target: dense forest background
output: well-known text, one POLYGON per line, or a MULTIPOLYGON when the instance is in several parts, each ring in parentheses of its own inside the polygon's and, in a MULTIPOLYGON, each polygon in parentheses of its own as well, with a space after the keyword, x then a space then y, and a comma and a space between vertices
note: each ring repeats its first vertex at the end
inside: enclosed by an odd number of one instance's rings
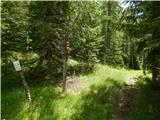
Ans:
MULTIPOLYGON (((19 120, 35 118, 35 120, 39 119, 48 120, 96 120, 100 118, 110 120, 117 109, 120 92, 123 90, 125 80, 144 80, 140 83, 141 87, 137 87, 136 90, 127 90, 129 93, 140 89, 139 96, 135 98, 135 112, 132 112, 133 118, 130 120, 155 120, 160 118, 159 92, 152 91, 153 88, 160 89, 160 2, 156 1, 129 1, 126 0, 122 1, 2 1, 1 4, 1 59, 2 97, 2 118, 19 120), (89 86, 82 89, 91 90, 76 96, 65 95, 59 96, 61 90, 57 89, 57 84, 61 86, 64 92, 66 89, 67 80, 70 81, 71 79, 75 82, 74 80, 85 79, 82 85, 82 81, 75 83, 83 86, 89 86), (31 95, 33 100, 31 106, 26 102, 21 102, 24 96, 19 79, 18 74, 20 73, 26 92, 31 102, 31 95), (14 71, 13 61, 19 60, 22 68, 21 72, 14 71), (15 100, 19 106, 15 106, 15 100), (145 87, 149 84, 151 87, 145 87), (134 74, 138 74, 135 78, 134 74), (95 86, 91 86, 92 82, 95 86), (22 111, 18 108, 23 108, 22 111), (66 112, 61 112, 66 109, 66 112), (55 107, 55 111, 52 109, 55 107)), ((129 101, 133 98, 129 96, 124 98, 129 101)), ((131 95, 134 96, 139 92, 135 93, 131 95)))
POLYGON ((69 45, 67 49, 68 57, 79 61, 85 63, 85 70, 89 70, 97 62, 114 66, 119 66, 131 69, 144 69, 144 75, 146 70, 153 72, 152 73, 152 81, 158 82, 159 76, 159 66, 160 61, 159 57, 160 53, 160 43, 159 36, 160 30, 159 26, 160 23, 159 2, 124 1, 120 4, 118 1, 98 2, 57 2, 59 1, 51 2, 47 1, 41 2, 28 2, 26 1, 20 2, 2 1, 2 28, 1 26, 2 33, 2 77, 10 69, 12 69, 12 61, 19 59, 24 67, 24 70, 33 76, 38 77, 42 77, 49 76, 54 78, 58 75, 62 74, 63 46, 64 41, 67 40, 69 45))

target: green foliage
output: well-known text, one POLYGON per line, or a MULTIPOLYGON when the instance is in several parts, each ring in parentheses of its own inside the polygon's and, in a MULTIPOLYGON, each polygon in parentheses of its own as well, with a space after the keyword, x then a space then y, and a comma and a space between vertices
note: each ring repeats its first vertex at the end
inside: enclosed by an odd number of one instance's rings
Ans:
POLYGON ((2 57, 2 65, 5 66, 9 67, 11 63, 12 60, 16 58, 17 60, 17 56, 16 56, 12 53, 17 52, 25 52, 26 50, 26 43, 27 33, 26 35, 27 27, 27 18, 26 20, 27 12, 27 2, 6 1, 5 1, 3 1, 1 7, 1 12, 2 18, 1 22, 2 26, 1 25, 2 34, 1 32, 2 42, 2 57))
POLYGON ((30 47, 31 45, 33 51, 39 54, 40 58, 45 59, 38 64, 42 64, 43 61, 48 67, 46 69, 48 72, 56 74, 61 72, 62 56, 62 44, 67 35, 68 39, 71 45, 70 44, 71 50, 70 48, 69 55, 73 58, 86 63, 87 70, 89 67, 93 65, 93 63, 98 61, 97 56, 102 43, 102 37, 100 34, 101 30, 99 17, 101 13, 101 11, 99 11, 100 6, 101 5, 94 2, 65 2, 65 5, 60 2, 44 2, 44 4, 41 2, 31 2, 30 7, 30 20, 29 18, 30 26, 30 37, 32 40, 32 42, 30 42, 30 47), (69 12, 72 10, 74 12, 69 12), (83 10, 85 9, 86 11, 83 10), (57 67, 52 67, 55 66, 57 67))
POLYGON ((100 48, 102 43, 102 35, 100 34, 101 32, 100 19, 101 11, 100 7, 100 3, 90 2, 75 2, 71 4, 73 5, 72 6, 75 11, 74 16, 74 18, 72 18, 73 22, 73 26, 71 36, 71 50, 72 48, 70 55, 75 59, 85 62, 88 66, 93 65, 94 62, 97 62, 97 56, 99 53, 100 48))
POLYGON ((32 42, 30 42, 30 46, 32 47, 32 51, 36 52, 40 57, 40 59, 37 65, 37 69, 40 65, 44 64, 43 65, 40 69, 45 69, 45 71, 48 71, 44 73, 48 74, 55 75, 61 72, 62 56, 62 44, 64 40, 67 33, 65 33, 68 29, 67 22, 69 15, 69 2, 60 2, 56 1, 54 2, 49 1, 45 2, 31 2, 29 8, 29 25, 30 30, 29 34, 31 39, 32 39, 32 42))
POLYGON ((25 50, 25 48, 21 47, 25 45, 26 33, 26 15, 27 11, 26 6, 27 8, 27 2, 20 3, 18 2, 5 1, 3 2, 2 3, 2 46, 3 46, 2 48, 4 52, 3 56, 4 54, 5 56, 5 52, 10 51, 20 51, 25 50), (17 44, 19 43, 20 45, 17 44))
POLYGON ((160 3, 155 1, 143 1, 145 2, 139 1, 133 1, 135 2, 130 1, 129 3, 130 3, 128 7, 124 13, 125 13, 125 19, 128 24, 124 23, 126 27, 125 28, 128 34, 132 37, 138 38, 139 39, 138 43, 139 47, 138 46, 138 51, 141 51, 145 56, 144 60, 147 61, 148 68, 151 69, 152 69, 153 81, 155 81, 159 79, 158 75, 159 73, 159 64, 160 64, 158 60, 160 57, 159 53, 160 51, 160 38, 159 40, 160 34, 160 30, 159 26, 160 22, 159 16, 160 17, 159 11, 159 7, 160 3))
MULTIPOLYGON (((96 120, 98 119, 111 120, 117 111, 118 101, 121 93, 121 89, 129 77, 134 77, 142 75, 142 71, 128 70, 123 68, 142 69, 148 73, 152 72, 152 79, 157 82, 154 82, 154 86, 158 84, 160 79, 160 12, 160 2, 146 1, 127 1, 128 7, 122 9, 118 1, 73 1, 4 1, 1 2, 2 22, 1 26, 2 34, 2 56, 1 60, 2 70, 2 119, 11 120, 23 120, 27 119, 40 120, 96 120), (74 82, 80 80, 83 86, 78 93, 73 94, 69 93, 61 94, 61 88, 58 86, 62 78, 62 63, 64 52, 68 52, 68 70, 66 74, 70 77, 75 78, 74 82), (12 61, 19 59, 29 85, 33 101, 30 105, 25 99, 24 90, 17 72, 14 70, 12 61), (63 51, 64 47, 64 41, 68 41, 70 44, 68 51, 63 51), (58 85, 54 85, 48 80, 54 80, 58 85), (102 62, 109 65, 102 65, 96 62, 102 62), (42 85, 40 81, 45 81, 42 85)), ((137 120, 148 120, 159 119, 160 114, 159 97, 159 92, 153 90, 149 87, 146 88, 147 84, 143 80, 137 88, 140 91, 134 101, 133 107, 134 111, 130 113, 130 119, 137 120)))
POLYGON ((151 84, 146 84, 148 83, 144 80, 142 80, 138 82, 138 87, 140 88, 139 92, 137 96, 133 102, 133 108, 129 115, 130 116, 129 119, 132 120, 148 120, 159 119, 160 117, 160 102, 159 104, 160 98, 160 92, 157 90, 153 90, 153 88, 149 85, 151 84))
POLYGON ((114 65, 125 66, 123 59, 124 54, 123 52, 123 48, 122 48, 124 43, 123 38, 123 31, 120 30, 120 22, 119 20, 121 16, 122 12, 121 13, 121 8, 118 2, 116 1, 108 2, 106 1, 104 2, 102 2, 102 8, 101 8, 103 12, 102 12, 103 14, 101 15, 102 19, 101 18, 102 26, 102 34, 105 36, 103 40, 103 45, 101 46, 101 50, 99 56, 99 57, 103 63, 108 63, 106 64, 114 65), (110 8, 112 10, 109 10, 109 6, 110 8), (110 11, 110 16, 108 15, 109 13, 110 11), (110 2, 110 4, 108 3, 110 2), (108 37, 109 36, 111 37, 108 37))
POLYGON ((17 73, 13 71, 10 75, 2 77, 2 115, 2 119, 13 120, 21 120, 30 119, 37 120, 41 119, 48 120, 52 119, 59 120, 74 120, 81 119, 87 120, 91 118, 94 120, 97 120, 98 118, 107 119, 111 120, 114 113, 115 115, 117 103, 120 94, 119 94, 121 86, 123 85, 125 80, 127 80, 129 76, 133 75, 133 77, 142 73, 138 71, 130 71, 123 69, 117 69, 102 65, 98 64, 94 70, 94 72, 87 75, 74 76, 77 78, 74 80, 82 79, 82 82, 84 82, 84 89, 81 89, 81 93, 73 94, 70 93, 66 94, 61 94, 61 88, 57 86, 53 86, 49 84, 44 84, 46 85, 40 84, 31 84, 32 79, 28 79, 30 84, 29 84, 32 97, 33 101, 30 105, 25 99, 24 91, 22 85, 22 84, 17 73), (15 103, 16 100, 16 105, 15 103))

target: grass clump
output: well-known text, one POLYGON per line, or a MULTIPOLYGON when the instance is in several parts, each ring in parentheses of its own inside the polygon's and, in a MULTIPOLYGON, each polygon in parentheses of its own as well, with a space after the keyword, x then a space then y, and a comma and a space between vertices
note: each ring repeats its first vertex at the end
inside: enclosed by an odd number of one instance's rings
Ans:
POLYGON ((138 94, 134 100, 133 103, 132 109, 130 113, 130 119, 128 120, 156 120, 160 119, 160 91, 156 89, 156 90, 152 87, 151 83, 148 83, 150 82, 144 80, 140 80, 137 85, 137 86, 139 90, 138 94))

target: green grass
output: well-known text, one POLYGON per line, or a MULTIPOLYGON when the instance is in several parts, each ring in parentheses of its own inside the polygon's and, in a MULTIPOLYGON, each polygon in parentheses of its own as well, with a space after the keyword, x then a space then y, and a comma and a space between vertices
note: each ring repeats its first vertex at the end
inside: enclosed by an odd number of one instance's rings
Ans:
POLYGON ((145 81, 143 80, 142 80, 138 82, 137 86, 139 89, 139 91, 137 97, 134 99, 133 104, 132 110, 130 112, 130 120, 159 120, 160 118, 160 91, 158 90, 153 89, 153 87, 145 81))
POLYGON ((127 79, 131 76, 136 76, 142 74, 142 71, 127 70, 122 68, 116 69, 103 65, 97 64, 93 72, 86 74, 82 74, 76 75, 77 79, 83 79, 85 86, 81 93, 77 94, 71 94, 67 93, 65 94, 61 94, 61 88, 56 86, 48 85, 30 85, 30 89, 32 96, 33 101, 30 105, 25 99, 23 87, 17 73, 13 73, 6 77, 4 76, 2 79, 2 97, 1 101, 2 105, 2 119, 9 120, 99 120, 97 119, 104 120, 112 120, 112 117, 116 112, 119 96, 119 91, 121 87, 127 79))

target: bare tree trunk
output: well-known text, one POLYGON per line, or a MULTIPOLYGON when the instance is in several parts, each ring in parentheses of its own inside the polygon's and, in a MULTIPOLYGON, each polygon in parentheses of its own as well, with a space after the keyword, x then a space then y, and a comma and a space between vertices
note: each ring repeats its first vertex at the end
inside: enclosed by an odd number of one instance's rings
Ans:
POLYGON ((87 55, 86 59, 87 63, 86 67, 86 71, 88 71, 90 66, 89 63, 90 63, 89 60, 89 51, 87 49, 87 55))
POLYGON ((50 75, 50 79, 53 79, 53 77, 51 73, 52 73, 53 69, 52 56, 52 44, 50 39, 47 43, 47 60, 48 70, 50 75))
POLYGON ((67 65, 67 61, 66 56, 64 56, 63 61, 63 92, 66 91, 66 79, 67 65))
POLYGON ((67 74, 66 76, 67 72, 67 61, 68 57, 67 44, 67 39, 69 38, 66 38, 64 42, 63 49, 63 88, 62 92, 65 92, 66 90, 66 80, 67 74))
POLYGON ((23 73, 23 71, 20 71, 20 76, 22 80, 23 83, 26 96, 26 97, 30 103, 32 101, 31 96, 29 89, 29 87, 23 73))
MULTIPOLYGON (((158 50, 154 49, 151 54, 153 58, 152 61, 152 81, 155 86, 157 86, 158 80, 158 72, 159 74, 158 67, 158 55, 157 57, 158 50)), ((153 15, 152 19, 158 18, 160 16, 160 12, 158 11, 160 11, 159 2, 158 1, 154 1, 153 4, 153 8, 155 9, 152 9, 152 17, 153 15)), ((152 34, 152 40, 154 41, 160 38, 159 29, 158 28, 154 30, 152 34)))
POLYGON ((158 77, 158 70, 156 57, 155 55, 152 63, 152 81, 154 85, 157 85, 158 77))
MULTIPOLYGON (((109 18, 108 22, 107 31, 106 36, 107 34, 107 42, 108 40, 107 45, 107 49, 110 49, 111 35, 111 31, 110 26, 111 28, 110 24, 111 26, 111 18, 109 18)), ((108 1, 108 16, 111 17, 111 1, 108 1)))
POLYGON ((29 38, 28 34, 28 30, 26 33, 26 49, 25 56, 25 60, 28 61, 28 55, 29 47, 29 43, 28 36, 29 38))
POLYGON ((135 68, 134 61, 134 44, 133 39, 130 39, 130 66, 133 70, 135 68))
MULTIPOLYGON (((111 20, 109 17, 109 20, 107 22, 107 28, 105 36, 104 47, 104 55, 103 62, 106 63, 106 58, 108 54, 109 49, 110 49, 111 35, 110 24, 111 26, 111 20)), ((107 4, 107 16, 110 17, 111 17, 111 1, 108 1, 107 4)))
POLYGON ((146 57, 144 52, 143 55, 143 75, 146 75, 146 57))

